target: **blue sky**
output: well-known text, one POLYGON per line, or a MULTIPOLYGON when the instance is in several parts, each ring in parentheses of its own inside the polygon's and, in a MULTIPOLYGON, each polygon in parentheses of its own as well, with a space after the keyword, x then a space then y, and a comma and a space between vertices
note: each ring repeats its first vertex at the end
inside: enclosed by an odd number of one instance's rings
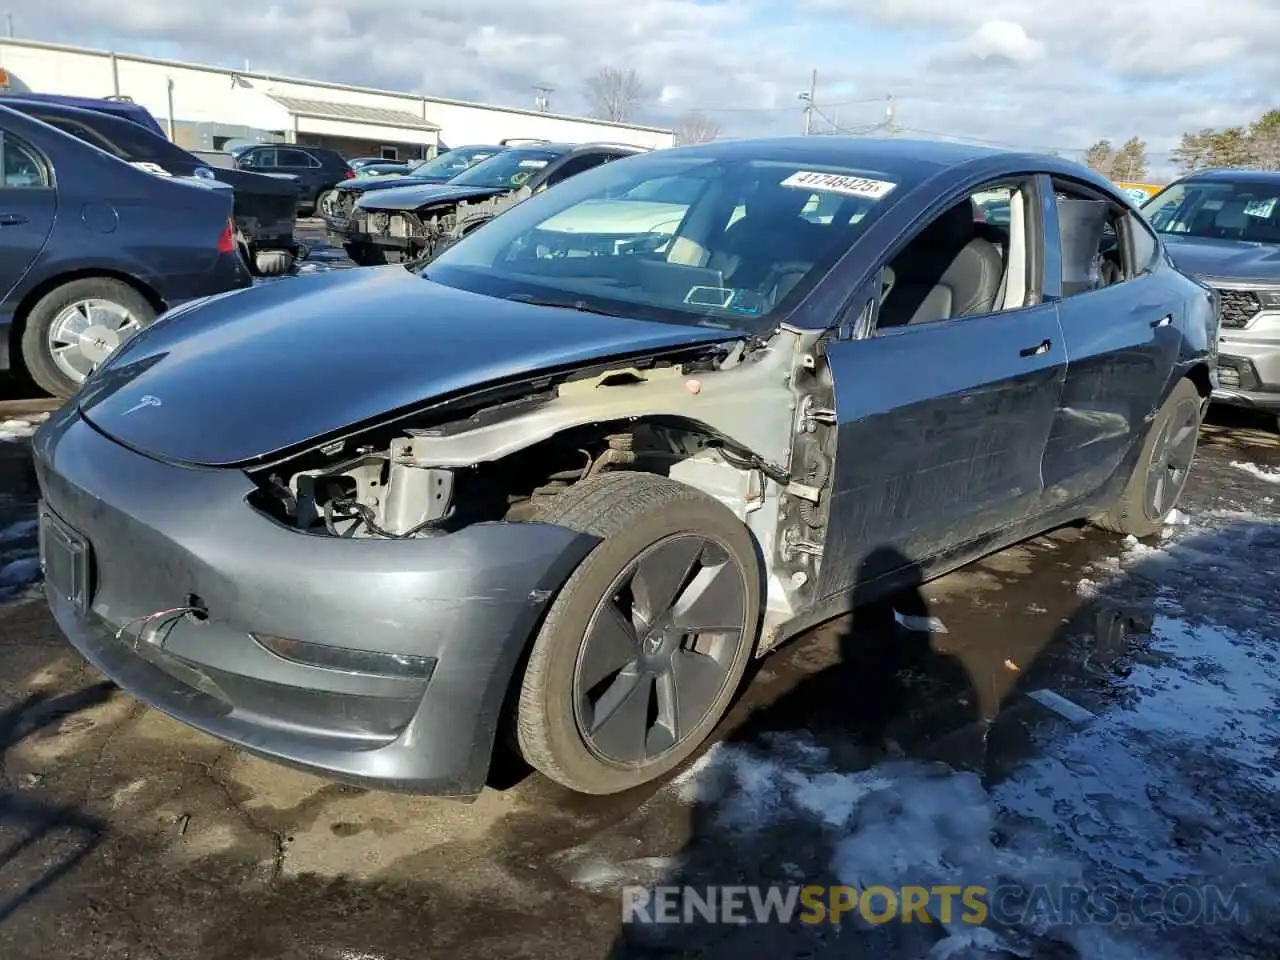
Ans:
POLYGON ((803 122, 796 92, 807 87, 810 69, 819 70, 818 106, 841 125, 861 130, 884 118, 885 96, 894 94, 898 121, 907 135, 942 135, 1021 147, 1079 152, 1098 138, 1144 137, 1158 170, 1183 131, 1249 121, 1280 101, 1280 58, 1274 57, 1274 37, 1280 37, 1280 0, 1228 0, 1209 9, 1188 0, 1074 0, 1066 4, 1029 4, 1024 0, 892 0, 891 4, 841 0, 519 0, 436 0, 416 5, 364 0, 279 0, 234 8, 212 0, 167 4, 129 0, 104 5, 83 0, 46 0, 14 12, 16 35, 242 67, 247 58, 253 69, 531 107, 535 82, 553 85, 552 110, 569 113, 584 111, 583 80, 602 64, 635 68, 651 95, 638 119, 667 124, 694 108, 708 112, 729 136, 800 132, 803 122))

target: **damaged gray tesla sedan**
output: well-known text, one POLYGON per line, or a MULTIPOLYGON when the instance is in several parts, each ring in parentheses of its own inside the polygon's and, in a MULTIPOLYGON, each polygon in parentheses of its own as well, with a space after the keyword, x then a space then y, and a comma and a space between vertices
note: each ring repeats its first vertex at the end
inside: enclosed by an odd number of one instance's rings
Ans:
POLYGON ((509 740, 538 771, 578 792, 614 793, 664 775, 699 748, 728 706, 748 662, 816 621, 1064 522, 1085 519, 1136 536, 1155 534, 1181 494, 1214 375, 1215 295, 1173 269, 1158 238, 1110 183, 1068 161, 951 144, 813 138, 704 144, 616 161, 524 201, 414 272, 399 266, 333 272, 220 297, 172 312, 117 351, 35 438, 47 599, 70 642, 121 686, 162 711, 259 755, 371 787, 468 796, 484 785, 495 743, 509 740), (1008 223, 979 223, 973 196, 1008 200, 1008 223))

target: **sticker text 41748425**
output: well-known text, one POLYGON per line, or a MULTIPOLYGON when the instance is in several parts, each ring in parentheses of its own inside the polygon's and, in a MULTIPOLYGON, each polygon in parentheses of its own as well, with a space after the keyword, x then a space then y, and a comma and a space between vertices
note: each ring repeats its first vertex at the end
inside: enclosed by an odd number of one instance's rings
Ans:
POLYGON ((782 186, 801 188, 823 192, 832 192, 854 197, 878 200, 890 193, 897 185, 893 182, 847 175, 810 171, 797 171, 780 182, 782 186))

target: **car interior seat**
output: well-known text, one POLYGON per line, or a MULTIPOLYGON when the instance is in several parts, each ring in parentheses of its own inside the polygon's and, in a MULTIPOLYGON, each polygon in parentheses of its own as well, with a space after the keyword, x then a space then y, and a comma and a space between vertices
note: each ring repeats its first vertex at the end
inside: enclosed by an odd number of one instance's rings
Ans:
POLYGON ((721 271, 726 287, 755 290, 768 297, 780 286, 789 290, 820 258, 833 235, 830 225, 811 222, 801 215, 810 195, 806 191, 764 182, 757 184, 746 200, 744 215, 726 229, 712 250, 706 266, 721 271))
POLYGON ((940 216, 898 254, 890 265, 894 282, 880 309, 879 325, 883 327, 989 313, 994 309, 1004 272, 1004 259, 994 243, 978 235, 973 201, 966 199, 940 216))
POLYGON ((1249 203, 1252 198, 1242 197, 1234 197, 1224 202, 1214 218, 1214 226, 1216 234, 1221 238, 1236 238, 1243 234, 1250 222, 1246 212, 1249 203))

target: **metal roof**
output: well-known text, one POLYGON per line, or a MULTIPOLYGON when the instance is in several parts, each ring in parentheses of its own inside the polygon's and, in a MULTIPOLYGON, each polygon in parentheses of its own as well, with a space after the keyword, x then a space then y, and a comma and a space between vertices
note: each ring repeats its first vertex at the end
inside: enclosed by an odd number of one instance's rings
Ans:
POLYGON ((334 102, 299 98, 273 94, 266 94, 270 99, 274 100, 295 116, 342 121, 366 123, 374 125, 403 127, 427 131, 439 131, 441 127, 407 111, 334 102))

